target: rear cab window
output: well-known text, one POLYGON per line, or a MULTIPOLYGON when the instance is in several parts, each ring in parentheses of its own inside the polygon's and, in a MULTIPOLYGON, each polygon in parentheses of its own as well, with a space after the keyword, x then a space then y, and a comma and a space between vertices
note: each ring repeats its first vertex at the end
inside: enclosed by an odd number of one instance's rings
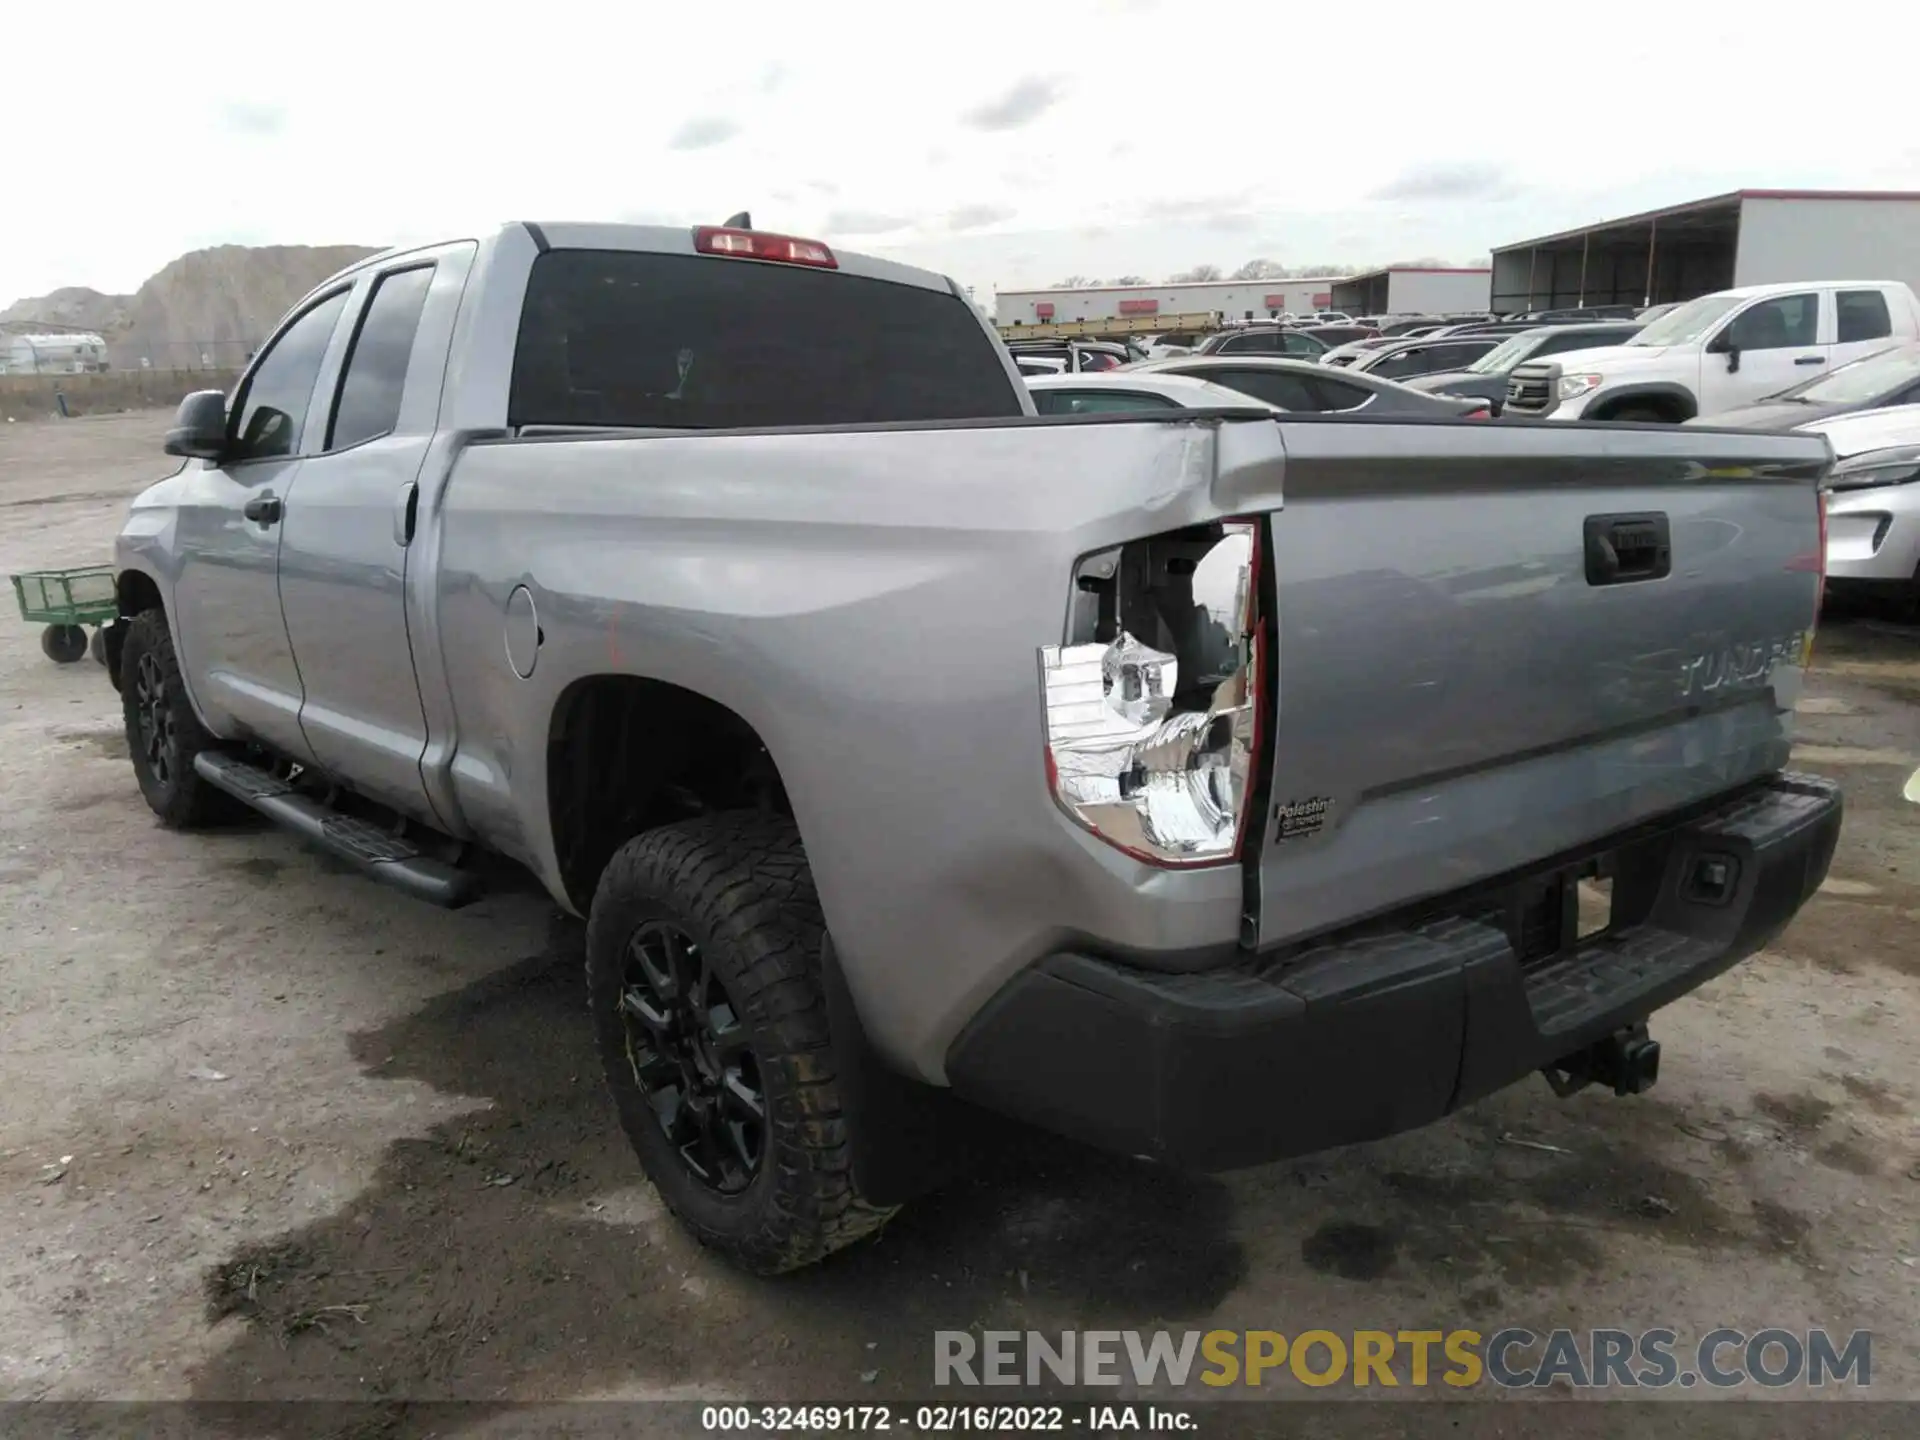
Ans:
POLYGON ((509 425, 695 429, 749 428, 1017 417, 1026 412, 996 348, 965 301, 950 292, 822 270, 748 260, 634 251, 552 250, 537 257, 531 270, 515 350, 508 414, 509 425))

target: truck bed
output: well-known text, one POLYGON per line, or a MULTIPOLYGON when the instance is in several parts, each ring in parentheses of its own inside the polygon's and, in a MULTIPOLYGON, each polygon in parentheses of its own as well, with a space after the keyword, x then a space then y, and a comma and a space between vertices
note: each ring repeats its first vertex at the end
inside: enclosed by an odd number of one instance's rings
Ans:
POLYGON ((603 672, 643 674, 717 700, 755 728, 777 765, 807 849, 837 953, 867 1027, 895 1065, 937 1084, 953 1037, 1011 975, 1068 946, 1150 970, 1204 970, 1489 879, 1634 823, 1738 790, 1783 766, 1819 577, 1815 482, 1829 459, 1820 439, 1746 433, 1315 419, 1191 413, 762 431, 478 440, 459 454, 436 521, 440 641, 459 732, 449 780, 464 814, 562 889, 548 835, 547 728, 566 687, 603 672), (1275 664, 1268 807, 1241 865, 1169 870, 1135 860, 1074 827, 1050 798, 1037 655, 1061 641, 1075 560, 1110 546, 1229 516, 1266 515, 1275 664), (1591 584, 1584 528, 1593 516, 1665 517, 1672 562, 1663 578, 1591 584), (524 585, 539 604, 540 662, 524 683, 504 681, 497 660, 510 593, 524 585))

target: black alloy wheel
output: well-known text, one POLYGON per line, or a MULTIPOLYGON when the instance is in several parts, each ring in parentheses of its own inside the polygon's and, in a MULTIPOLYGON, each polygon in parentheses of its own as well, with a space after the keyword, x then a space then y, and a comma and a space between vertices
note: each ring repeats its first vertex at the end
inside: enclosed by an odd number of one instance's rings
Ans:
POLYGON ((762 1166, 767 1144, 766 1098, 747 1031, 721 983, 688 933, 669 921, 651 920, 640 925, 627 940, 619 1001, 627 1059, 636 1082, 661 1129, 691 1175, 704 1186, 725 1196, 745 1192, 762 1166))
POLYGON ((157 654, 149 650, 140 655, 136 671, 133 698, 137 716, 139 749, 153 778, 162 786, 171 786, 181 770, 180 747, 166 673, 157 654))

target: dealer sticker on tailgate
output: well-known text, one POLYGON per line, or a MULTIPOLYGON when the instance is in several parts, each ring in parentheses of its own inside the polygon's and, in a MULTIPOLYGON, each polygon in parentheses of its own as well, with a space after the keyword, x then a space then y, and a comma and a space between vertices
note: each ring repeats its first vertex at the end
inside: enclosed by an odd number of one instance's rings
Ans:
POLYGON ((1334 803, 1330 797, 1309 797, 1305 799, 1288 801, 1276 804, 1275 815, 1278 825, 1276 839, 1282 841, 1303 838, 1318 833, 1324 826, 1334 803))

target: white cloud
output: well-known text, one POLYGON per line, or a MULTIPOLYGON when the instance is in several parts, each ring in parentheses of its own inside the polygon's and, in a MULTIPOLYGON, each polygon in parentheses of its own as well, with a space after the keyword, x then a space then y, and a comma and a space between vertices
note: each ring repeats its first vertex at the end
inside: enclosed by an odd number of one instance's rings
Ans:
MULTIPOLYGON (((1463 21, 1459 9, 1382 0, 1366 12, 1363 81, 1339 57, 1351 38, 1329 11, 1278 22, 1266 0, 1174 4, 983 0, 941 23, 906 27, 898 4, 845 0, 828 13, 775 0, 640 8, 551 0, 531 12, 462 12, 366 0, 251 7, 243 24, 183 27, 166 7, 102 0, 89 11, 85 94, 63 112, 49 142, 12 147, 0 239, 0 302, 72 283, 128 291, 181 250, 222 240, 373 244, 471 232, 504 219, 646 217, 710 223, 744 208, 767 227, 831 238, 834 215, 864 222, 858 246, 946 269, 982 293, 1073 273, 1162 275, 1200 263, 1384 261, 1412 254, 1469 258, 1509 240, 1737 187, 1920 187, 1891 6, 1834 0, 1805 23, 1885 63, 1831 112, 1730 98, 1778 89, 1786 54, 1776 33, 1708 8, 1620 1, 1608 10, 1606 54, 1595 54, 1591 13, 1562 7, 1529 12, 1523 38, 1463 21), (1559 90, 1538 78, 1570 64, 1592 83, 1559 90)), ((16 4, 6 14, 7 50, 29 56, 74 55, 72 19, 55 8, 16 4)))

